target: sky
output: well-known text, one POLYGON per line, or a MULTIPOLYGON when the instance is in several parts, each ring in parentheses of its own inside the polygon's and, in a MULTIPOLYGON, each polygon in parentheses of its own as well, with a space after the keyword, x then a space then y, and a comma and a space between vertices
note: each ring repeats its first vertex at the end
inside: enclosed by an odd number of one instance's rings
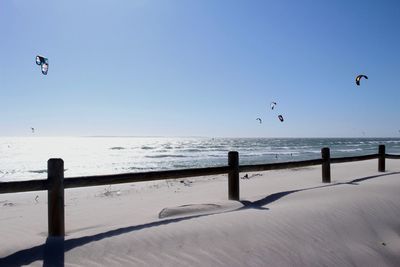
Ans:
POLYGON ((373 1, 255 0, 251 1, 237 0, 162 0, 156 1, 134 0, 107 1, 97 0, 41 1, 10 0, 0 2, 0 47, 2 63, 0 67, 0 136, 197 136, 220 137, 400 137, 400 95, 399 91, 400 65, 400 1, 392 0, 373 1), (48 75, 42 75, 34 60, 39 53, 49 59, 48 75), (355 85, 355 77, 359 74, 367 74, 368 80, 363 79, 360 86, 355 85), (275 110, 269 109, 272 101, 278 102, 275 110), (282 115, 285 120, 280 122, 277 115, 282 115), (256 119, 262 118, 261 125, 256 119))

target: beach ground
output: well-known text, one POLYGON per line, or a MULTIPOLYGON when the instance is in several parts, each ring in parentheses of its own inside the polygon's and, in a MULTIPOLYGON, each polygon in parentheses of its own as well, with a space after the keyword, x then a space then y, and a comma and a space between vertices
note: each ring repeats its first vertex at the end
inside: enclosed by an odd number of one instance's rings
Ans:
POLYGON ((66 226, 65 240, 47 238, 47 192, 43 191, 0 195, 0 266, 48 266, 55 265, 76 266, 397 266, 400 261, 400 160, 387 160, 385 173, 379 173, 377 159, 360 162, 336 164, 331 166, 332 183, 324 184, 321 180, 321 166, 285 170, 247 173, 249 178, 240 180, 240 201, 228 201, 227 175, 220 175, 163 181, 72 189, 65 190, 66 226))

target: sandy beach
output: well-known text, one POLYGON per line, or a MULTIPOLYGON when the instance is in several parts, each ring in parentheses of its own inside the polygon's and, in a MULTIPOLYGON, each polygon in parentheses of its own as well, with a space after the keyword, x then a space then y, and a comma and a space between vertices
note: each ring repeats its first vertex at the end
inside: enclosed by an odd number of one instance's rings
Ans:
POLYGON ((66 235, 65 240, 47 239, 47 191, 0 195, 0 266, 49 266, 53 265, 78 266, 396 266, 400 260, 400 243, 398 223, 400 216, 400 160, 388 160, 385 174, 377 172, 377 159, 361 162, 337 164, 332 165, 332 184, 321 183, 321 166, 286 170, 248 173, 249 179, 240 179, 241 202, 228 201, 227 175, 210 176, 148 183, 125 184, 93 187, 66 190, 66 235))

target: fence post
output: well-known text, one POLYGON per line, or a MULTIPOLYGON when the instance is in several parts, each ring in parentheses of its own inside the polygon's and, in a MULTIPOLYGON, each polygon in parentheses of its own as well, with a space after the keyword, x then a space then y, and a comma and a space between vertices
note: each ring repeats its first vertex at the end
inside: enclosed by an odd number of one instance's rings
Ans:
POLYGON ((325 147, 321 149, 322 163, 322 182, 325 183, 330 183, 331 181, 330 162, 330 149, 327 147, 325 147))
POLYGON ((236 151, 230 151, 228 154, 228 164, 230 168, 230 170, 228 174, 228 194, 229 200, 236 200, 238 201, 240 197, 239 196, 239 153, 236 151))
POLYGON ((62 159, 49 159, 48 162, 48 220, 48 236, 65 237, 64 204, 64 163, 62 159))
POLYGON ((378 159, 378 171, 381 172, 385 172, 385 145, 379 145, 378 154, 379 154, 378 159))

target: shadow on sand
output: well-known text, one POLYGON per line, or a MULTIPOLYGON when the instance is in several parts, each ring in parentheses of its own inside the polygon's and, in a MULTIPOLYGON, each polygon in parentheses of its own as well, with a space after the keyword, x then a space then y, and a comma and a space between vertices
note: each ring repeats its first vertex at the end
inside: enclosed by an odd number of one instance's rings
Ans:
POLYGON ((64 266, 64 253, 80 246, 96 241, 143 229, 160 226, 201 217, 224 213, 233 212, 246 209, 254 209, 269 210, 264 206, 276 201, 283 197, 293 193, 310 190, 340 185, 358 185, 358 183, 367 180, 400 173, 400 172, 393 172, 360 178, 344 183, 340 183, 328 184, 315 187, 306 188, 275 193, 256 201, 240 201, 244 206, 234 210, 198 215, 169 219, 138 225, 125 227, 89 236, 72 239, 64 240, 64 238, 48 237, 45 243, 40 245, 16 252, 6 257, 0 258, 0 266, 15 266, 28 265, 36 261, 43 261, 43 266, 64 266))

